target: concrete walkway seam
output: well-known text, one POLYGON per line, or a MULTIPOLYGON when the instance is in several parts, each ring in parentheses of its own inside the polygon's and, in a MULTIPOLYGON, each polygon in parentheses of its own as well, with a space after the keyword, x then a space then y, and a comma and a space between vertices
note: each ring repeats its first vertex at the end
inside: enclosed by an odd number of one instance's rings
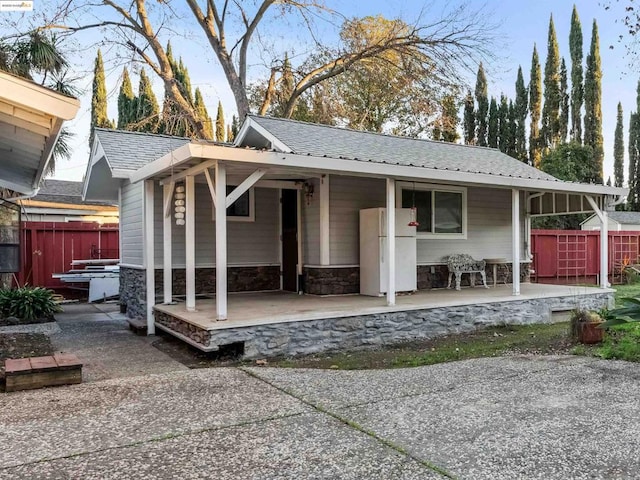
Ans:
POLYGON ((36 464, 45 463, 52 461, 76 458, 97 453, 112 451, 127 448, 179 438, 208 432, 219 431, 234 428, 265 423, 272 421, 300 416, 309 412, 299 412, 288 414, 271 416, 261 419, 235 423, 228 425, 210 427, 178 433, 169 433, 159 436, 111 447, 106 447, 88 451, 74 453, 66 455, 45 458, 33 461, 0 467, 0 471, 36 464))
POLYGON ((359 424, 337 413, 331 411, 319 405, 305 399, 286 389, 279 386, 260 376, 256 373, 245 369, 239 366, 238 369, 309 406, 319 412, 329 416, 354 429, 372 438, 387 447, 411 459, 433 471, 447 478, 455 480, 455 476, 444 469, 426 460, 416 456, 402 447, 397 445, 390 441, 365 428, 359 424))

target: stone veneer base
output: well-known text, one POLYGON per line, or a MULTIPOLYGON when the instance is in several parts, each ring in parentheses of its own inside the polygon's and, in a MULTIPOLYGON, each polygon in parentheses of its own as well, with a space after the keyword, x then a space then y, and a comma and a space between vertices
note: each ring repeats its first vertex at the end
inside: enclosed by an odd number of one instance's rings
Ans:
MULTIPOLYGON (((280 266, 256 266, 228 267, 229 292, 267 291, 280 289, 280 266)), ((146 275, 145 270, 128 267, 120 267, 120 304, 125 305, 128 318, 146 317, 146 275)), ((196 294, 215 294, 215 268, 196 268, 196 294)), ((177 296, 185 294, 186 277, 184 268, 174 268, 172 272, 173 280, 173 294, 177 296)), ((163 269, 155 269, 155 286, 156 298, 161 298, 163 290, 163 269)))
POLYGON ((221 346, 244 342, 244 359, 302 355, 324 352, 382 346, 473 330, 479 327, 493 325, 551 323, 553 311, 569 311, 579 304, 582 308, 597 309, 613 306, 613 293, 597 293, 455 306, 428 308, 406 311, 391 312, 314 320, 307 320, 215 330, 206 330, 162 312, 155 311, 156 325, 170 333, 175 333, 193 345, 206 351, 215 351, 221 346))

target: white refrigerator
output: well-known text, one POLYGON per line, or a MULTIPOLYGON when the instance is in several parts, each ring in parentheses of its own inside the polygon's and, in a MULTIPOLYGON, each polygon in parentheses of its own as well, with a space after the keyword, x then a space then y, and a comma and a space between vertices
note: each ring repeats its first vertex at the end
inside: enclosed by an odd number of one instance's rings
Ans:
MULTIPOLYGON (((387 238, 386 229, 386 208, 372 208, 360 210, 360 291, 361 295, 382 296, 387 292, 388 280, 387 238)), ((395 218, 395 283, 397 292, 412 291, 417 289, 416 232, 416 226, 409 226, 411 219, 411 209, 396 209, 395 218)))

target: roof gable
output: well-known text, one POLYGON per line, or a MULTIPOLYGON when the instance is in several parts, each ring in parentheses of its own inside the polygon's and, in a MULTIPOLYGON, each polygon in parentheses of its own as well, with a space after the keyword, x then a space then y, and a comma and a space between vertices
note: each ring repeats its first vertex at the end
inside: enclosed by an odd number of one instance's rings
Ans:
POLYGON ((271 134, 294 153, 354 160, 455 171, 550 181, 561 181, 552 176, 505 154, 496 149, 380 134, 291 120, 249 115, 249 119, 271 134))
POLYGON ((112 170, 129 171, 133 172, 145 165, 190 142, 190 138, 165 135, 96 128, 96 136, 101 145, 107 160, 112 170))

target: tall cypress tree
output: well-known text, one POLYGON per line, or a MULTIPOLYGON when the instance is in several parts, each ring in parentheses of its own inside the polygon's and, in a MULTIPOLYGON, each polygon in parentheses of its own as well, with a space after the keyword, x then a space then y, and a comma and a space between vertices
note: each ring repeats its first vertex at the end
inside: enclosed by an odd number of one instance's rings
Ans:
POLYGON ((542 126, 541 128, 543 149, 556 147, 559 142, 560 135, 559 130, 560 105, 561 101, 560 94, 560 58, 559 51, 553 19, 552 15, 549 22, 548 41, 548 48, 544 74, 544 103, 542 111, 542 126))
POLYGON ((522 69, 519 65, 516 83, 516 96, 514 106, 514 114, 515 118, 514 122, 515 128, 514 136, 515 148, 515 157, 526 162, 528 158, 528 155, 526 141, 526 120, 528 112, 528 93, 524 81, 522 69))
POLYGON ((498 110, 498 106, 495 98, 491 97, 488 116, 487 146, 494 148, 498 148, 499 115, 498 110))
POLYGON ((601 78, 602 80, 601 63, 599 48, 599 41, 598 28, 595 19, 593 25, 590 52, 587 57, 584 92, 585 115, 584 120, 584 144, 592 147, 594 156, 594 164, 595 168, 598 173, 597 181, 601 183, 603 176, 603 159, 604 155, 603 148, 602 121, 602 108, 601 104, 602 98, 601 78))
POLYGON ((627 206, 629 210, 636 211, 638 210, 638 199, 636 194, 638 182, 637 174, 638 172, 638 161, 640 157, 640 152, 637 147, 637 139, 639 134, 638 123, 638 117, 637 113, 632 112, 630 118, 628 140, 629 172, 628 170, 629 180, 628 184, 629 190, 629 194, 627 198, 627 206))
POLYGON ((98 50, 94 66, 94 72, 92 90, 91 115, 90 147, 93 143, 94 131, 94 127, 112 128, 113 126, 107 115, 107 99, 106 84, 103 61, 101 51, 98 50))
POLYGON ((620 101, 617 106, 617 119, 614 140, 614 178, 616 187, 622 187, 624 181, 623 164, 624 159, 623 116, 623 110, 620 101))
POLYGON ((231 134, 232 132, 231 138, 227 138, 227 142, 228 140, 229 142, 234 141, 239 131, 240 127, 239 121, 237 116, 235 114, 232 116, 231 129, 231 134))
POLYGON ((560 69, 560 99, 559 132, 559 142, 564 144, 567 140, 569 119, 569 102, 568 85, 567 70, 564 58, 562 57, 560 69))
POLYGON ((571 22, 571 27, 569 39, 571 62, 571 133, 570 137, 573 142, 582 143, 582 124, 581 111, 583 103, 584 92, 583 88, 583 68, 582 64, 583 56, 583 43, 582 28, 576 7, 574 4, 571 22))
POLYGON ((120 89, 118 99, 118 112, 117 129, 128 129, 128 125, 135 119, 137 106, 136 105, 137 100, 135 96, 128 71, 127 71, 126 66, 123 71, 122 83, 120 89))
POLYGON ((474 100, 471 91, 469 90, 465 99, 463 120, 464 142, 467 145, 471 145, 475 144, 475 123, 474 100))
POLYGON ((522 159, 518 151, 516 146, 516 142, 518 131, 518 125, 516 109, 515 104, 512 100, 509 100, 508 112, 509 130, 509 137, 508 139, 506 153, 510 156, 517 159, 522 159))
POLYGON ((215 137, 216 141, 221 142, 225 142, 225 126, 223 108, 221 103, 219 100, 217 111, 216 124, 215 133, 215 137))
POLYGON ((509 109, 508 101, 506 96, 502 94, 500 100, 500 104, 498 108, 498 147, 501 151, 506 153, 509 147, 510 141, 509 109))
POLYGON ((152 88, 150 80, 143 69, 140 73, 140 78, 138 94, 137 109, 134 130, 143 132, 154 133, 158 132, 160 123, 159 114, 159 108, 157 100, 152 88))
POLYGON ((640 80, 637 87, 637 103, 636 107, 637 111, 631 113, 630 118, 628 138, 629 174, 628 186, 630 190, 627 200, 627 205, 630 210, 636 211, 640 210, 639 206, 640 197, 637 192, 640 188, 640 182, 638 179, 640 156, 640 117, 638 113, 640 110, 640 80))
POLYGON ((212 120, 208 114, 200 89, 196 87, 195 91, 194 106, 198 115, 199 120, 204 124, 204 129, 206 134, 206 138, 211 140, 214 138, 213 131, 213 125, 212 120))
POLYGON ((476 141, 478 146, 487 146, 488 142, 487 136, 488 132, 488 115, 489 105, 487 81, 482 62, 480 63, 478 71, 475 92, 475 96, 477 104, 476 119, 476 123, 477 127, 476 132, 476 141))
POLYGON ((539 123, 541 114, 542 92, 542 81, 539 58, 535 44, 532 57, 530 85, 529 86, 529 108, 531 121, 530 124, 529 150, 529 163, 539 169, 542 158, 539 123))

